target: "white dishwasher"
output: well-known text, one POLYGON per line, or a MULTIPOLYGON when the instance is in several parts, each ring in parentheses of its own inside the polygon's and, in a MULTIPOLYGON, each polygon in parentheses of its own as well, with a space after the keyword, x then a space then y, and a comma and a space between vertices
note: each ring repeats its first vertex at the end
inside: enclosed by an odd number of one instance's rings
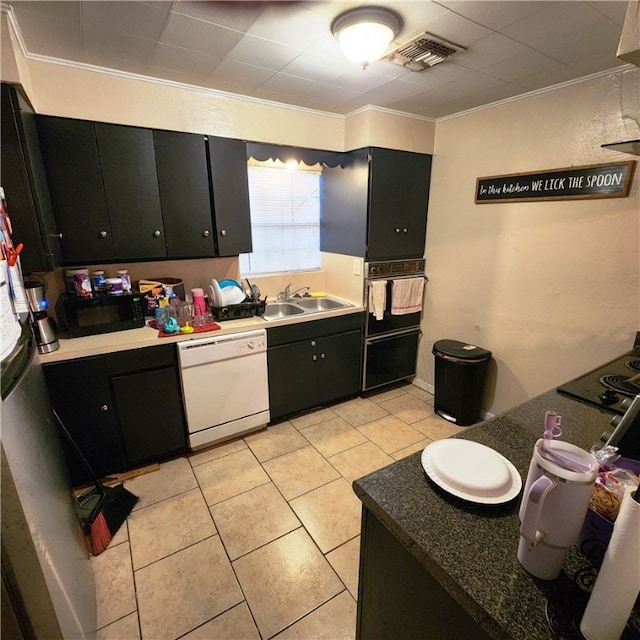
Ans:
POLYGON ((270 420, 266 344, 266 330, 262 329, 242 333, 193 339, 177 343, 184 403, 191 450, 195 450, 265 426, 270 420))

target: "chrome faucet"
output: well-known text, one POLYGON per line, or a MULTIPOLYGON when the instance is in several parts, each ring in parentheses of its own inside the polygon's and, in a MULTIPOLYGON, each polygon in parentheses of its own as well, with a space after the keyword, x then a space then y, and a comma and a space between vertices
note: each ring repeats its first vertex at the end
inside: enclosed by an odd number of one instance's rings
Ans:
POLYGON ((311 288, 307 285, 300 287, 292 292, 290 290, 292 283, 290 283, 285 287, 284 291, 277 294, 277 301, 287 301, 291 299, 295 295, 304 290, 308 290, 311 288))

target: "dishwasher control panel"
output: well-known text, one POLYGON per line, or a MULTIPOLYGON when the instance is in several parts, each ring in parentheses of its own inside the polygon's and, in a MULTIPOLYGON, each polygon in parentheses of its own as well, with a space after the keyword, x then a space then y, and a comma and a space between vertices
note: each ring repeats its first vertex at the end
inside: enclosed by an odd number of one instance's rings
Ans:
POLYGON ((240 358, 258 353, 266 352, 266 329, 260 329, 243 333, 197 338, 177 343, 179 360, 181 368, 189 367, 236 358, 240 358))

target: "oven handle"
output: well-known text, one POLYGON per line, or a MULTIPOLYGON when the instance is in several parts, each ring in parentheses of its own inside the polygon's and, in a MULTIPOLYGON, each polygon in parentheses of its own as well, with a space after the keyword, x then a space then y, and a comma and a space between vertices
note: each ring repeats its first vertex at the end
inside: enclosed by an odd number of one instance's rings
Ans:
POLYGON ((420 328, 416 327, 411 328, 387 333, 364 339, 365 347, 375 343, 407 335, 411 335, 416 333, 421 336, 423 333, 420 328))

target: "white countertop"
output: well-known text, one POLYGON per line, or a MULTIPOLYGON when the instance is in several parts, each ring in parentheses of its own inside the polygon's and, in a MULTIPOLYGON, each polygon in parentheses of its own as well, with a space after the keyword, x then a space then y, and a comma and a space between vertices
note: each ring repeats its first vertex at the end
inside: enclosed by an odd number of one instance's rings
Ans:
POLYGON ((40 354, 39 359, 41 363, 45 364, 87 356, 99 355, 124 350, 140 348, 205 337, 211 335, 220 335, 240 332, 262 328, 267 328, 299 323, 362 312, 365 307, 352 302, 353 306, 335 310, 312 313, 274 320, 265 320, 261 317, 253 317, 234 320, 218 321, 219 329, 212 331, 187 334, 181 334, 159 338, 157 329, 147 326, 137 329, 133 329, 77 338, 69 338, 62 335, 58 337, 60 348, 49 354, 40 354))

